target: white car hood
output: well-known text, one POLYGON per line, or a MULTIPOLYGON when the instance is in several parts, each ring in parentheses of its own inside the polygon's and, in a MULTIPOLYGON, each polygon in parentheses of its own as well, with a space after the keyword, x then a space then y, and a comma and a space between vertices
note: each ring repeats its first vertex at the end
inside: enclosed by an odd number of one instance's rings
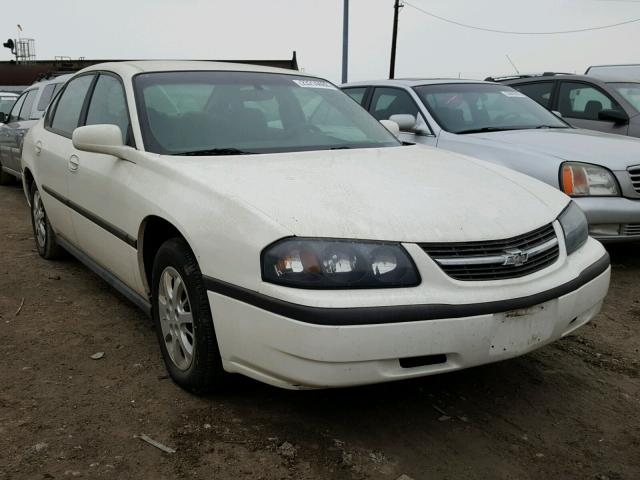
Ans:
POLYGON ((478 140, 482 143, 505 144, 516 147, 519 149, 549 155, 567 161, 577 161, 602 165, 612 170, 625 170, 628 166, 640 164, 640 139, 588 130, 568 128, 561 129, 517 130, 464 135, 478 140))
MULTIPOLYGON (((191 157, 161 157, 179 175, 186 175, 193 182, 224 197, 235 200, 234 205, 260 212, 282 226, 285 234, 300 236, 402 241, 409 242, 466 241, 507 238, 528 232, 553 221, 568 203, 568 197, 543 183, 508 169, 445 151, 423 146, 390 148, 303 152, 245 156, 191 157)), ((229 215, 235 214, 230 207, 229 215)))

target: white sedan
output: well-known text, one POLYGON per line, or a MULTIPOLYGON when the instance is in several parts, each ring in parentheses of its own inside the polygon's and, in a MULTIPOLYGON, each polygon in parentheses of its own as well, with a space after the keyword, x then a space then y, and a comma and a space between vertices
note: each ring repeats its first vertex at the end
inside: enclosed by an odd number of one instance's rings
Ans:
POLYGON ((609 284, 609 257, 599 242, 588 237, 585 216, 567 196, 546 184, 501 167, 429 147, 406 146, 352 100, 327 81, 291 71, 233 64, 141 61, 95 65, 76 74, 52 102, 45 117, 26 135, 22 161, 24 187, 31 207, 36 246, 43 258, 55 258, 63 247, 153 317, 166 367, 178 385, 198 393, 220 387, 229 371, 285 388, 338 387, 410 378, 459 369, 521 355, 561 337, 590 321, 600 308, 609 284))

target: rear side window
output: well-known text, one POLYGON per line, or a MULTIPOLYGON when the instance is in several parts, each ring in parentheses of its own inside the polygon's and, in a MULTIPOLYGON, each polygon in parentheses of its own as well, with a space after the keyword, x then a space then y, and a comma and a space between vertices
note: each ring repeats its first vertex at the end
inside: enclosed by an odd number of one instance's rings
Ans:
POLYGON ((38 101, 37 108, 38 111, 43 111, 46 109, 54 95, 62 84, 58 83, 56 84, 49 84, 44 87, 41 95, 38 101))
POLYGON ((363 104, 363 101, 366 90, 366 87, 363 87, 359 88, 347 88, 343 90, 343 91, 358 103, 361 105, 363 104))
POLYGON ((599 90, 589 85, 581 83, 562 82, 558 98, 558 109, 563 116, 571 118, 590 120, 599 120, 599 112, 603 110, 614 110, 623 111, 619 104, 599 90))
POLYGON ((120 128, 125 144, 129 128, 129 118, 125 96, 122 85, 118 79, 110 75, 101 74, 99 77, 92 95, 87 114, 86 125, 103 124, 110 124, 118 126, 120 128))
POLYGON ((25 98, 24 103, 20 111, 19 118, 20 121, 28 120, 32 118, 33 109, 35 98, 37 94, 37 89, 33 89, 28 92, 25 98))
POLYGON ((536 83, 512 85, 511 86, 534 100, 545 108, 550 108, 552 94, 554 83, 552 82, 536 82, 536 83))
POLYGON ((83 75, 70 81, 62 93, 54 111, 50 126, 55 131, 63 135, 70 137, 75 129, 78 127, 83 104, 88 90, 94 78, 94 75, 83 75))

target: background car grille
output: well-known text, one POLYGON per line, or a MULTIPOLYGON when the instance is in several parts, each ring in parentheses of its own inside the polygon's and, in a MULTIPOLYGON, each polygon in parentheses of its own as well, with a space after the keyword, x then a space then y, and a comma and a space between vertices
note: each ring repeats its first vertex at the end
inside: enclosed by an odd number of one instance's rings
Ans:
POLYGON ((629 167, 628 170, 634 190, 638 193, 640 194, 640 165, 638 166, 629 167))
POLYGON ((554 263, 558 259, 559 253, 558 241, 553 225, 550 224, 526 234, 504 240, 473 242, 449 243, 434 243, 420 244, 421 248, 453 279, 470 281, 496 280, 516 278, 528 275, 540 270, 554 263), (528 260, 520 265, 503 265, 500 258, 511 250, 531 251, 528 260), (492 259, 491 263, 477 263, 488 262, 492 259))

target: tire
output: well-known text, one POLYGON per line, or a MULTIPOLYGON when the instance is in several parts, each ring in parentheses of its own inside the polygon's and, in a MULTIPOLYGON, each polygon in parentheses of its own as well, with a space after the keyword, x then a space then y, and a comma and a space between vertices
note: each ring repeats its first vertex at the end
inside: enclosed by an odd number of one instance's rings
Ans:
POLYGON ((48 260, 54 260, 62 257, 64 253, 63 249, 59 246, 56 240, 56 236, 46 214, 43 203, 35 182, 33 182, 30 189, 31 207, 31 220, 35 243, 40 256, 48 260))
POLYGON ((152 314, 164 362, 171 377, 179 386, 193 393, 202 394, 221 389, 226 386, 229 375, 223 369, 206 290, 203 283, 202 275, 194 255, 186 242, 179 237, 167 241, 161 246, 154 261, 152 276, 152 314))

